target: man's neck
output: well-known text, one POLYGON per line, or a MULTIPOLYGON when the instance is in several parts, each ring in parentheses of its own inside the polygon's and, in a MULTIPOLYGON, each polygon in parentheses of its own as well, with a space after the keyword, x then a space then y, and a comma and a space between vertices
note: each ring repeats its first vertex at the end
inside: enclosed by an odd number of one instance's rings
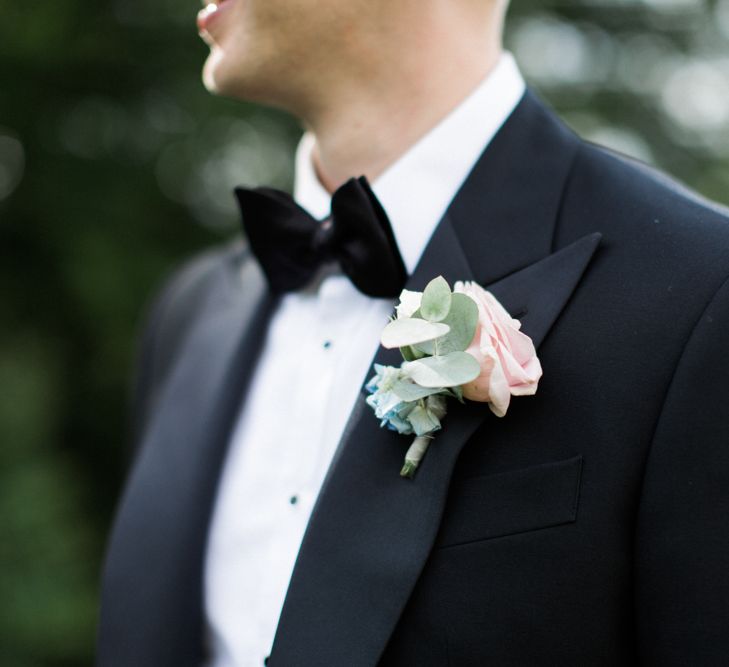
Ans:
POLYGON ((312 159, 319 179, 330 193, 350 177, 362 175, 373 181, 469 95, 489 73, 498 61, 501 53, 500 39, 490 39, 490 48, 484 48, 484 43, 450 51, 445 59, 443 49, 432 46, 427 53, 420 52, 412 63, 399 63, 391 74, 384 72, 382 77, 365 86, 355 79, 350 86, 344 85, 321 106, 305 118, 305 124, 317 139, 312 159))

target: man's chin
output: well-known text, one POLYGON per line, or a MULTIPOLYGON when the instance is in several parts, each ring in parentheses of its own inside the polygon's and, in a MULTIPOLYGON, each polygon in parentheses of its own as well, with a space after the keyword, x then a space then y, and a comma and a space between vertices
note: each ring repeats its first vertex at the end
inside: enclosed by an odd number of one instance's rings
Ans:
POLYGON ((213 49, 205 62, 202 72, 202 82, 206 89, 214 95, 245 101, 259 101, 249 88, 239 69, 236 70, 226 63, 221 53, 213 49))
POLYGON ((250 102, 277 107, 291 111, 286 104, 279 99, 269 85, 256 85, 255 81, 246 80, 241 77, 239 72, 232 73, 221 67, 214 65, 209 57, 204 66, 202 73, 202 82, 207 91, 214 95, 246 102, 250 102))
POLYGON ((220 54, 213 48, 210 53, 204 64, 202 72, 202 82, 206 89, 211 93, 218 95, 226 95, 224 68, 220 54))

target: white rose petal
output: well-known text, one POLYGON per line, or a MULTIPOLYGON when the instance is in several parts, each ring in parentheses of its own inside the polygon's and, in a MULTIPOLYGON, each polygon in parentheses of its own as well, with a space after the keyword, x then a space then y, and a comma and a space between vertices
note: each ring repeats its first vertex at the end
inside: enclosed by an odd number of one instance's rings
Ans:
POLYGON ((396 306, 396 310, 398 319, 401 318, 411 317, 420 307, 422 297, 422 293, 408 290, 402 290, 400 297, 400 303, 396 306))

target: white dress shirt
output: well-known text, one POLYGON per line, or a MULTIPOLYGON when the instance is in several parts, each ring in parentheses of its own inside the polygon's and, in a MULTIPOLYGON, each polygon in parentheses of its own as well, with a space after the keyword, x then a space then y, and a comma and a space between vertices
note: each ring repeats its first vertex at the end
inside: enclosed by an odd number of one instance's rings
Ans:
MULTIPOLYGON (((394 300, 370 298, 358 292, 344 275, 330 275, 311 288, 284 296, 271 320, 246 400, 235 426, 219 487, 208 540, 204 579, 206 620, 211 657, 209 667, 260 667, 270 652, 277 624, 302 538, 318 494, 363 381, 372 374, 371 364, 381 333, 394 306, 394 300)), ((519 102, 526 86, 511 55, 506 52, 488 76, 462 103, 371 184, 390 219, 407 270, 411 274, 437 224, 482 151, 519 102)), ((311 159, 314 137, 305 134, 298 148, 294 196, 299 204, 320 220, 329 214, 330 196, 316 178, 311 159)))

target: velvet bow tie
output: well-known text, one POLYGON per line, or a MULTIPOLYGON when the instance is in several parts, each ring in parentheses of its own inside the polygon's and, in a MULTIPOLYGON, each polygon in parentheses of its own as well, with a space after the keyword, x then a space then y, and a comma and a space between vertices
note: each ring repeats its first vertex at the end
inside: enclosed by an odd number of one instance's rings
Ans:
POLYGON ((359 291, 373 297, 397 297, 406 283, 407 272, 397 246, 388 217, 364 177, 350 179, 334 192, 331 204, 331 216, 321 223, 297 204, 289 194, 272 188, 236 188, 235 192, 241 211, 244 231, 273 291, 279 293, 300 289, 310 282, 321 266, 336 261, 359 291))

